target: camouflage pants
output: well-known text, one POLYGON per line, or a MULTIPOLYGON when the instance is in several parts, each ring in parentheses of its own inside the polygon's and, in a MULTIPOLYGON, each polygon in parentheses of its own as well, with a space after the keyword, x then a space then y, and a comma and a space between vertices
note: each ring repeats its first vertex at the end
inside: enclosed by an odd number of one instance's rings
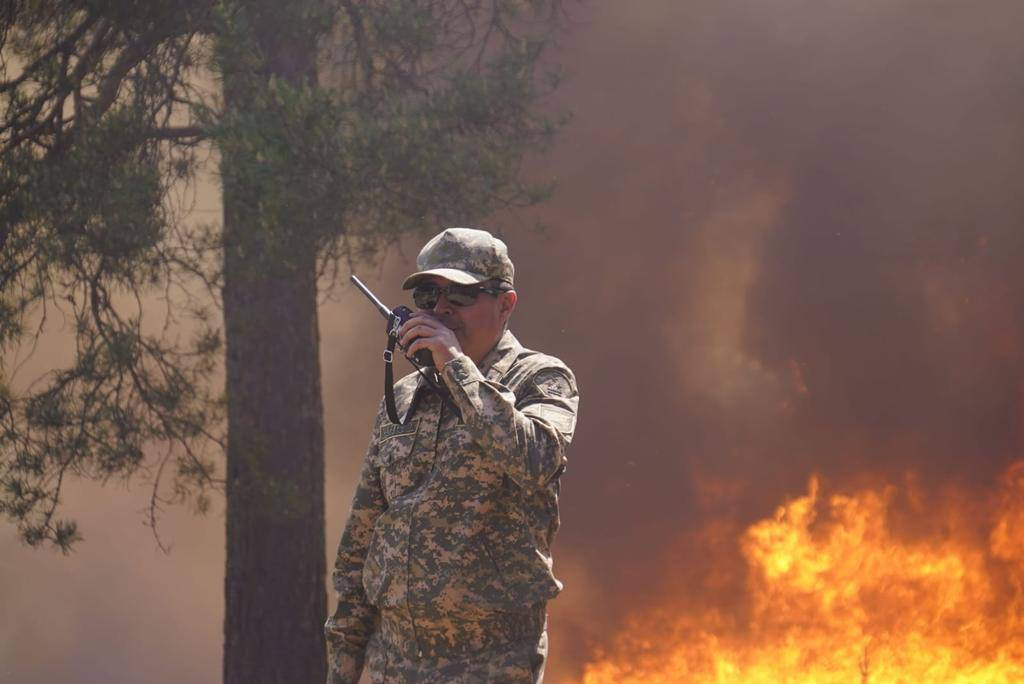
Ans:
MULTIPOLYGON (((547 636, 545 620, 541 614, 538 629, 524 639, 521 632, 505 630, 507 635, 517 637, 509 641, 504 640, 501 634, 495 633, 481 645, 479 634, 465 642, 450 643, 433 641, 423 636, 424 629, 431 629, 420 622, 416 625, 418 642, 412 639, 411 634, 385 620, 381 630, 374 634, 367 647, 367 671, 373 684, 538 684, 542 682, 547 653, 547 636)), ((447 635, 452 633, 450 625, 445 628, 447 635)))

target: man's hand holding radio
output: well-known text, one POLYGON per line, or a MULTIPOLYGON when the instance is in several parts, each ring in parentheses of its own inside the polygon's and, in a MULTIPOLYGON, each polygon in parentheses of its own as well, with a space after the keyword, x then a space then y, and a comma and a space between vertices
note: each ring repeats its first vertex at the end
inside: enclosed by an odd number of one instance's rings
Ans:
POLYGON ((440 369, 448 362, 463 352, 460 344, 453 330, 449 328, 438 318, 426 311, 415 311, 411 316, 399 329, 399 343, 405 350, 405 356, 412 357, 418 350, 427 349, 432 353, 436 368, 440 369))

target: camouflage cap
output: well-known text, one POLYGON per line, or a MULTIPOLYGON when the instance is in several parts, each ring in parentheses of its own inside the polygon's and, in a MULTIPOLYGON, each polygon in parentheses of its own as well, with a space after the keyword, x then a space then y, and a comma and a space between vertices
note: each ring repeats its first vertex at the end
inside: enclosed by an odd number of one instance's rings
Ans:
POLYGON ((412 289, 427 276, 435 275, 460 284, 474 284, 497 278, 513 285, 514 268, 504 242, 484 230, 457 227, 446 229, 429 241, 420 252, 417 258, 417 271, 406 278, 402 289, 412 289))

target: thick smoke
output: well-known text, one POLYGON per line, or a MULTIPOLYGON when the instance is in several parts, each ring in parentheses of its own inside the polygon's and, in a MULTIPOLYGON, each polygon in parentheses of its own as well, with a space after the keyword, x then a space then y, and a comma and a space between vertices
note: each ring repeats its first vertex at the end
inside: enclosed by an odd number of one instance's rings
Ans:
MULTIPOLYGON (((1021 192, 1024 95, 1018 83, 1024 52, 1015 32, 1024 10, 1014 2, 986 3, 984 10, 956 2, 845 3, 785 1, 759 2, 603 4, 563 47, 573 72, 564 100, 578 115, 553 161, 562 191, 543 213, 562 233, 537 259, 545 310, 564 301, 572 345, 564 352, 581 375, 581 428, 566 481, 562 550, 587 577, 588 611, 554 614, 567 627, 560 638, 601 643, 608 625, 668 584, 686 585, 720 554, 706 538, 679 549, 688 532, 717 518, 746 524, 802 490, 812 471, 837 484, 873 472, 897 478, 912 470, 925 485, 957 479, 986 492, 998 472, 1019 453, 1022 379, 1024 200, 1021 192)), ((585 646, 567 644, 566 663, 585 646)))

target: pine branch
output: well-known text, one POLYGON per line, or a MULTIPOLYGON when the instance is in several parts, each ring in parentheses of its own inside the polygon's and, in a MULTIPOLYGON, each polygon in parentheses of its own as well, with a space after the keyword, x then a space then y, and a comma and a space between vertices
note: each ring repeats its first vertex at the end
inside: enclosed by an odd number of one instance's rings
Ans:
POLYGON ((39 56, 22 71, 21 75, 13 80, 0 82, 0 93, 12 91, 18 87, 37 72, 43 64, 58 54, 68 55, 73 54, 75 45, 97 22, 98 18, 94 16, 87 16, 75 30, 48 50, 39 56))

